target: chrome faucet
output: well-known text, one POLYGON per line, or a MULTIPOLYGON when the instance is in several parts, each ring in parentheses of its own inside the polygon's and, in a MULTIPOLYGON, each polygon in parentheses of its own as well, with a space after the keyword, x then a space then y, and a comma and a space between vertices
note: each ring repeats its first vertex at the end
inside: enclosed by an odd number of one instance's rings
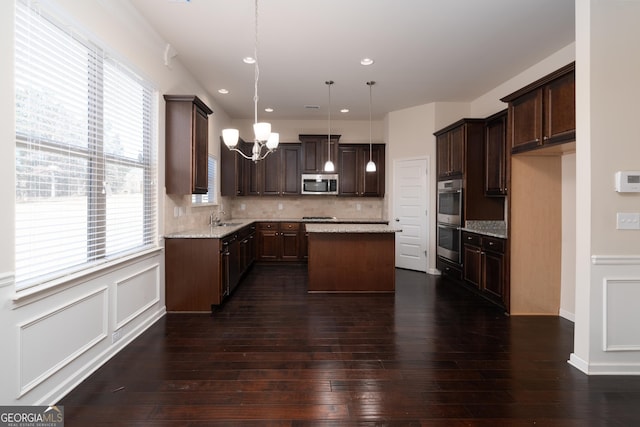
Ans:
POLYGON ((210 213, 209 224, 212 226, 218 226, 222 222, 222 218, 226 212, 222 211, 218 211, 217 215, 213 212, 210 213))

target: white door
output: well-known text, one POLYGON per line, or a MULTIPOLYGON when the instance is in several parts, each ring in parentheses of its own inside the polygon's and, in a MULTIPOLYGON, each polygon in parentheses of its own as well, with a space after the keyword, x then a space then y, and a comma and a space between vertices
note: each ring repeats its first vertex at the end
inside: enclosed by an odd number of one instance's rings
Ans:
POLYGON ((393 209, 394 215, 392 220, 402 228, 402 232, 396 234, 396 267, 425 272, 427 271, 428 226, 428 218, 427 205, 429 197, 428 184, 428 159, 420 159, 398 160, 394 161, 394 174, 393 209))

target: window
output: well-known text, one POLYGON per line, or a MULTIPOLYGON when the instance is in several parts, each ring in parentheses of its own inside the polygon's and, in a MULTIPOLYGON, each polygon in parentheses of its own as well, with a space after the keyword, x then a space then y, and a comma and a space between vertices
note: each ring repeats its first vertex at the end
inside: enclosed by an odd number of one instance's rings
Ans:
POLYGON ((208 157, 208 190, 207 194, 196 194, 192 195, 192 204, 197 205, 205 205, 217 204, 216 182, 217 160, 215 157, 209 154, 208 157))
POLYGON ((30 8, 31 3, 18 0, 16 4, 15 53, 16 133, 16 287, 22 289, 125 255, 157 246, 156 206, 157 198, 155 136, 156 94, 153 87, 97 45, 77 35, 69 25, 52 20, 44 11, 30 8))

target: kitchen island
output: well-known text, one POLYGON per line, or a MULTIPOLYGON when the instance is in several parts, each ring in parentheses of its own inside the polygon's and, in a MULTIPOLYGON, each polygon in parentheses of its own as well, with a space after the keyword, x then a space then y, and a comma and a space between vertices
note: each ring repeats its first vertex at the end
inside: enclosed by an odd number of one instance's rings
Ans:
POLYGON ((308 235, 308 292, 395 292, 395 233, 402 230, 394 226, 383 224, 306 224, 306 231, 308 235))

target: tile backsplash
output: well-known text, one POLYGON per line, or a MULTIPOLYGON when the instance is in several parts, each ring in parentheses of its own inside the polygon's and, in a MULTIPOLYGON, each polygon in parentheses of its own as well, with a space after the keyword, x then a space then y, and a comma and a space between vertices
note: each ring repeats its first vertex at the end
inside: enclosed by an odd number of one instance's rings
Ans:
POLYGON ((385 212, 385 199, 379 198, 348 198, 333 196, 264 197, 221 197, 218 206, 191 206, 191 195, 180 196, 169 195, 165 196, 165 216, 164 233, 166 234, 188 230, 207 224, 211 213, 217 213, 222 209, 225 213, 223 219, 228 220, 234 218, 262 218, 266 219, 285 218, 297 219, 306 216, 334 216, 338 218, 353 219, 378 219, 387 220, 385 212))
POLYGON ((301 196, 284 198, 278 197, 269 198, 265 197, 246 197, 229 199, 231 207, 232 218, 300 218, 304 216, 334 216, 340 218, 346 218, 383 219, 383 212, 384 200, 377 198, 347 198, 332 196, 301 196))

